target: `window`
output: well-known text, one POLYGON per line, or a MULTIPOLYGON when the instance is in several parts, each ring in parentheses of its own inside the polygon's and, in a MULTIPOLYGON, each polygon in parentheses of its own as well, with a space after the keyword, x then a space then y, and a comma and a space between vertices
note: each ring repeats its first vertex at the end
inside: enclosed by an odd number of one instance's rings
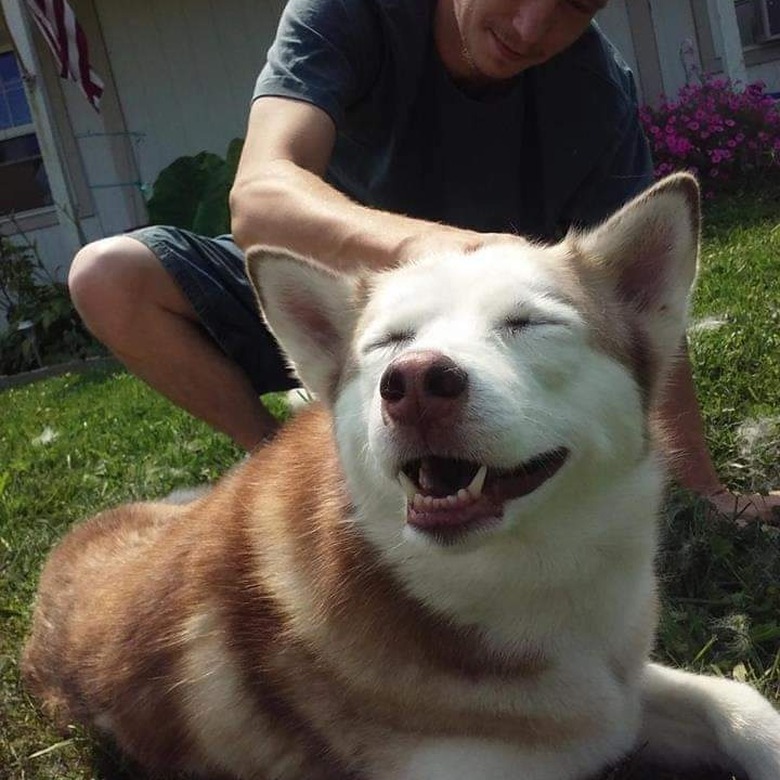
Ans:
POLYGON ((753 46, 774 41, 780 41, 780 0, 735 0, 735 4, 742 47, 753 46))
POLYGON ((0 217, 50 206, 53 202, 18 64, 13 51, 0 51, 0 217))

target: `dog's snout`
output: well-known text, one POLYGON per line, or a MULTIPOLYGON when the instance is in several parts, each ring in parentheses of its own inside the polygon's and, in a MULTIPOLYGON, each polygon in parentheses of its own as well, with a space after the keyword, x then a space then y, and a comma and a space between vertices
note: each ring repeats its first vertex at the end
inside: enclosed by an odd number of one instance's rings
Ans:
POLYGON ((468 378, 466 372, 451 360, 443 355, 425 371, 423 382, 425 393, 430 396, 442 398, 456 398, 464 394, 468 383, 468 378))
POLYGON ((432 422, 451 417, 459 410, 465 398, 468 385, 468 374, 449 357, 434 351, 409 352, 391 362, 382 375, 380 382, 380 392, 385 420, 408 425, 419 424, 424 417, 432 422))

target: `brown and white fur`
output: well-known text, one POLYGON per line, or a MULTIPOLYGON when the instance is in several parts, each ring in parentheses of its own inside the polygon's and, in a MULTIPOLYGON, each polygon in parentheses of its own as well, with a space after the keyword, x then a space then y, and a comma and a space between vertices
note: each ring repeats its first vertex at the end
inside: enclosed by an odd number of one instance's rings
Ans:
POLYGON ((192 504, 141 503, 113 509, 75 528, 51 555, 41 580, 33 630, 23 658, 26 682, 53 715, 92 724, 111 734, 125 751, 153 770, 258 780, 361 778, 368 780, 572 780, 590 777, 639 747, 674 763, 720 763, 758 780, 780 778, 780 714, 749 686, 676 671, 648 662, 657 617, 653 561, 664 472, 648 417, 682 340, 698 248, 698 192, 694 179, 680 174, 659 184, 594 231, 573 234, 549 248, 515 238, 495 239, 470 254, 429 258, 385 273, 345 277, 274 249, 257 249, 248 262, 266 318, 306 386, 323 400, 301 413, 272 441, 192 504))

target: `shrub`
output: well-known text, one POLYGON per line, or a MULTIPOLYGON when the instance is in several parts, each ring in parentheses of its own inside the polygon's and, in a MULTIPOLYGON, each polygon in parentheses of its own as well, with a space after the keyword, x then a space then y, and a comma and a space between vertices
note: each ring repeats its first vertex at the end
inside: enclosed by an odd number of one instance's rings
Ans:
POLYGON ((686 169, 699 176, 706 195, 711 197, 721 191, 739 189, 747 185, 755 187, 757 178, 780 181, 780 110, 772 97, 765 92, 765 85, 759 82, 753 83, 740 90, 727 80, 704 78, 701 82, 683 87, 675 100, 666 100, 656 107, 645 106, 640 109, 640 116, 651 146, 657 176, 661 177, 675 170, 686 169))
POLYGON ((153 187, 153 194, 147 205, 151 224, 169 225, 190 230, 201 235, 214 236, 230 232, 230 223, 228 197, 235 175, 243 143, 242 139, 234 139, 229 145, 225 160, 213 153, 204 151, 194 156, 185 156, 178 158, 161 171, 153 187))
POLYGON ((66 285, 58 280, 44 267, 33 244, 18 245, 0 236, 0 310, 5 311, 7 322, 5 330, 0 329, 0 374, 12 374, 65 360, 84 357, 101 352, 101 348, 84 327, 71 302, 66 285))

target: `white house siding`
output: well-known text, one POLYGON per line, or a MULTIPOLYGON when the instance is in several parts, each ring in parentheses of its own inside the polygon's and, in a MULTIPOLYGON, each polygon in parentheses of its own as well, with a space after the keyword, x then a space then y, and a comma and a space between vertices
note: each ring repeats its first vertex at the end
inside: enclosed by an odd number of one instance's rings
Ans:
POLYGON ((135 0, 131 3, 118 0, 95 0, 128 132, 140 134, 137 156, 141 179, 147 186, 152 184, 160 170, 179 156, 207 150, 223 154, 232 138, 244 136, 253 85, 275 31, 284 0, 135 0))
POLYGON ((763 81, 767 86, 768 91, 775 93, 780 93, 780 60, 773 61, 747 67, 748 82, 763 81))
POLYGON ((613 0, 605 8, 598 13, 596 19, 602 30, 618 49, 635 74, 637 86, 641 100, 641 83, 638 77, 638 69, 633 38, 626 6, 626 0, 613 0))
POLYGON ((86 241, 127 230, 145 219, 144 212, 133 208, 131 196, 125 189, 131 186, 126 171, 117 166, 123 152, 115 152, 113 130, 107 127, 103 115, 97 113, 88 105, 82 93, 70 82, 60 81, 64 101, 73 136, 79 151, 79 160, 68 159, 70 169, 81 164, 86 183, 87 192, 82 203, 80 226, 86 241))
MULTIPOLYGON (((655 36, 657 43, 664 93, 672 98, 686 82, 686 76, 684 48, 692 44, 696 53, 696 29, 692 10, 689 2, 678 0, 650 0, 655 36)), ((694 60, 698 60, 697 53, 694 60)))
MULTIPOLYGON (((61 281, 66 279, 71 258, 69 253, 62 253, 62 235, 60 225, 53 225, 49 227, 39 228, 25 233, 25 239, 30 241, 34 244, 36 253, 44 263, 48 272, 61 281)), ((94 218, 85 219, 87 230, 95 230, 94 218)))

